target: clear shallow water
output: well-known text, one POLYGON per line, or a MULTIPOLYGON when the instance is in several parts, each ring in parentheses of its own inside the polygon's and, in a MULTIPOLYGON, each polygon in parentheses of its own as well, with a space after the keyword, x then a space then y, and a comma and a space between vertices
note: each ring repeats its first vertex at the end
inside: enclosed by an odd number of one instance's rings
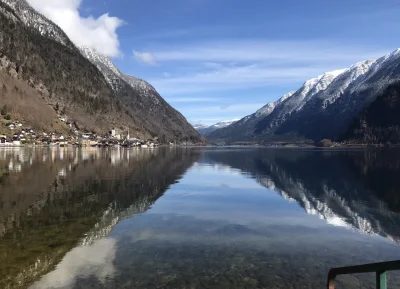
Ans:
MULTIPOLYGON (((109 150, 87 149, 37 150, 0 150, 0 288, 324 288, 327 272, 331 267, 399 259, 400 221, 400 151, 373 150, 367 151, 307 151, 283 149, 168 149, 146 150, 109 150)), ((374 277, 361 275, 338 278, 341 288, 374 288, 374 277)), ((391 273, 389 284, 394 288, 400 287, 398 276, 391 273)))

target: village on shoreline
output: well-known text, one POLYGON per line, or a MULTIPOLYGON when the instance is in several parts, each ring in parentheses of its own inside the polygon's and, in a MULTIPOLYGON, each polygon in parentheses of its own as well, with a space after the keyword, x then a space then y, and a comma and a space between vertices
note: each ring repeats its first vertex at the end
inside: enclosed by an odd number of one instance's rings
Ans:
MULTIPOLYGON (((9 132, 8 136, 4 134, 0 134, 0 147, 40 146, 61 147, 73 146, 84 147, 141 147, 145 148, 150 147, 157 147, 161 145, 158 138, 142 140, 137 138, 131 138, 129 132, 124 136, 120 130, 114 128, 110 130, 108 134, 104 135, 98 135, 93 132, 80 132, 76 129, 73 134, 66 135, 62 133, 54 132, 50 133, 44 132, 39 132, 18 122, 9 122, 5 125, 9 132)), ((175 143, 166 143, 165 145, 173 146, 175 143)))
MULTIPOLYGON (((150 139, 141 139, 130 136, 129 129, 125 131, 113 127, 106 135, 99 135, 94 132, 81 131, 65 116, 59 115, 59 121, 69 127, 70 133, 36 131, 30 125, 25 125, 18 121, 11 121, 3 122, 3 126, 8 134, 4 134, 4 130, 0 132, 0 148, 7 147, 105 147, 133 147, 152 148, 162 146, 175 146, 178 144, 162 140, 157 137, 150 139)), ((201 145, 219 147, 270 147, 293 148, 355 148, 378 147, 399 147, 400 145, 388 143, 382 144, 372 144, 353 142, 333 142, 325 138, 319 142, 303 141, 280 141, 270 142, 266 141, 250 142, 235 142, 231 143, 221 142, 210 143, 201 145)), ((189 146, 193 146, 193 144, 180 143, 179 145, 189 146)))

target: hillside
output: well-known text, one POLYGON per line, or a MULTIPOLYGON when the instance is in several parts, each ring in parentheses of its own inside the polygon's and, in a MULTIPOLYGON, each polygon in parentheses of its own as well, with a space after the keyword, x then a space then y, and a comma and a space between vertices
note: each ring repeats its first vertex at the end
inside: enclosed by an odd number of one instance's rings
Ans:
POLYGON ((4 103, 11 102, 9 106, 11 115, 24 121, 32 121, 33 126, 51 129, 51 125, 55 124, 54 113, 47 113, 47 105, 55 107, 57 103, 76 119, 79 125, 92 129, 104 129, 109 128, 103 117, 95 117, 108 111, 110 116, 117 111, 117 107, 121 107, 120 103, 115 99, 111 90, 98 70, 80 55, 77 50, 59 43, 45 36, 35 29, 25 26, 19 15, 6 4, 0 1, 0 30, 1 86, 6 87, 1 94, 5 99, 4 103), (37 109, 31 111, 31 117, 27 117, 23 110, 24 101, 14 101, 14 97, 20 90, 22 95, 39 98, 37 109), (46 113, 48 122, 42 124, 41 119, 46 113), (27 85, 32 89, 23 89, 27 85), (18 116, 17 111, 23 112, 18 116))
POLYGON ((12 1, 1 0, 0 8, 0 88, 1 106, 7 105, 11 118, 28 124, 32 127, 46 131, 61 131, 69 129, 59 123, 58 117, 61 113, 66 115, 73 122, 75 127, 83 131, 93 131, 97 133, 104 134, 114 127, 124 130, 130 129, 131 135, 141 138, 159 137, 162 141, 174 141, 190 143, 202 142, 201 138, 181 114, 176 111, 163 100, 153 88, 152 94, 160 105, 153 107, 151 103, 146 102, 148 95, 124 82, 124 93, 117 93, 106 79, 101 71, 85 57, 81 53, 62 31, 59 27, 35 11, 24 0, 12 1))
POLYGON ((292 96, 293 96, 294 92, 289 92, 274 102, 268 103, 254 113, 243 118, 228 126, 215 130, 207 135, 207 138, 211 140, 222 140, 230 142, 239 141, 253 141, 255 137, 253 133, 254 127, 261 121, 273 112, 275 108, 292 96))
POLYGON ((400 83, 398 82, 391 85, 373 102, 358 115, 352 123, 343 138, 344 140, 352 142, 372 144, 400 143, 400 83))
POLYGON ((126 114, 131 115, 136 125, 140 128, 147 131, 152 135, 158 135, 160 139, 172 141, 176 139, 183 141, 195 143, 201 141, 198 134, 182 115, 168 104, 150 84, 145 81, 129 75, 123 74, 108 57, 103 56, 93 49, 86 47, 80 47, 81 53, 99 69, 109 83, 117 97, 121 100, 124 105, 126 114))

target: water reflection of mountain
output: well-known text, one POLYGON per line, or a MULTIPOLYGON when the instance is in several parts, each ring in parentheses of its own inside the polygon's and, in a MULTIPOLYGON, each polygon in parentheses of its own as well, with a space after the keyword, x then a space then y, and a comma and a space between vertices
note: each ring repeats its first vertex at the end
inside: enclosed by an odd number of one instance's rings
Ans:
POLYGON ((381 235, 397 242, 400 242, 400 194, 400 151, 390 150, 340 151, 305 151, 285 149, 278 150, 274 149, 268 150, 230 150, 215 152, 211 151, 206 154, 203 161, 210 163, 223 164, 233 168, 238 169, 254 178, 262 185, 277 192, 284 198, 290 201, 296 201, 310 214, 318 215, 332 225, 349 227, 354 228, 364 233, 381 235))
POLYGON ((120 220, 145 211, 163 194, 170 185, 175 183, 182 175, 200 156, 197 152, 189 150, 99 150, 95 149, 81 150, 70 150, 24 149, 26 150, 0 151, 0 207, 0 288, 22 288, 50 270, 60 261, 67 252, 78 245, 87 245, 108 234, 120 220))

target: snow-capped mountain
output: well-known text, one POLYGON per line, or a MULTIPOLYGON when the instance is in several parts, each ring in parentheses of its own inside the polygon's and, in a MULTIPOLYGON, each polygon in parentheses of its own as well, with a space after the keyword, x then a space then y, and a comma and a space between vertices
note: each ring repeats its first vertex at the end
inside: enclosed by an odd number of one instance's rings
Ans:
POLYGON ((245 117, 233 125, 216 131, 207 136, 210 140, 223 140, 228 141, 243 140, 252 140, 285 139, 289 137, 318 140, 325 138, 337 139, 344 133, 353 119, 381 93, 390 84, 400 80, 400 48, 376 60, 369 60, 358 63, 348 68, 329 72, 307 81, 294 93, 290 93, 288 97, 278 100, 278 102, 269 103, 254 114, 245 117))
POLYGON ((79 47, 81 53, 98 68, 115 91, 120 92, 123 88, 125 86, 120 83, 124 82, 132 87, 137 92, 144 95, 148 98, 152 99, 154 105, 158 105, 161 103, 156 95, 158 94, 154 88, 148 83, 143 80, 134 77, 129 75, 123 74, 116 66, 111 59, 97 52, 95 49, 87 47, 79 47))
POLYGON ((223 121, 217 123, 211 126, 216 128, 218 129, 221 128, 226 127, 238 121, 238 119, 233 120, 223 121))
MULTIPOLYGON (((157 93, 156 91, 150 84, 143 80, 129 75, 123 74, 116 66, 111 59, 97 52, 95 49, 87 47, 80 47, 79 49, 84 56, 94 64, 95 64, 116 92, 122 88, 117 85, 118 81, 122 80, 129 84, 133 88, 139 92, 150 96, 157 93)), ((156 104, 161 103, 155 99, 154 99, 156 104)))
POLYGON ((211 125, 197 124, 193 126, 200 134, 205 135, 206 135, 215 131, 221 128, 224 128, 229 126, 237 122, 238 120, 236 119, 234 120, 222 121, 217 123, 213 125, 211 125))
POLYGON ((260 121, 264 118, 271 114, 277 106, 289 99, 293 96, 295 92, 289 92, 274 102, 270 102, 251 115, 249 115, 225 127, 221 127, 212 131, 207 134, 207 138, 214 139, 229 139, 231 135, 236 135, 238 134, 243 136, 243 140, 251 137, 250 134, 254 126, 260 121))
POLYGON ((365 60, 367 61, 360 62, 352 66, 347 69, 334 80, 320 97, 322 99, 323 96, 323 108, 326 108, 330 104, 336 101, 345 91, 353 82, 354 85, 357 81, 361 81, 375 61, 371 60, 365 60))
POLYGON ((26 0, 0 0, 2 2, 10 6, 14 11, 19 20, 21 20, 26 26, 34 28, 40 32, 44 36, 49 37, 66 46, 74 47, 74 45, 65 34, 62 29, 50 20, 45 17, 39 13, 30 6, 26 0))
MULTIPOLYGON (((236 130, 239 130, 247 136, 251 134, 254 127, 265 118, 272 115, 273 121, 270 126, 276 126, 285 121, 286 117, 293 112, 301 109, 305 103, 311 99, 321 91, 326 89, 333 80, 342 73, 345 71, 343 70, 338 70, 329 72, 307 81, 303 85, 300 89, 295 92, 289 92, 276 101, 267 104, 252 115, 246 117, 238 121, 235 125, 228 128, 224 131, 217 131, 215 134, 221 139, 221 134, 228 135, 235 133, 236 130)), ((210 136, 214 138, 214 135, 210 136)))
POLYGON ((286 100, 281 102, 273 111, 270 115, 273 113, 276 114, 275 119, 275 124, 279 124, 279 123, 284 121, 286 117, 295 111, 299 111, 304 105, 306 103, 320 92, 325 90, 332 82, 334 79, 344 72, 344 70, 335 70, 337 71, 328 72, 315 78, 309 80, 304 83, 304 85, 286 100))
MULTIPOLYGON (((400 50, 399 49, 382 57, 375 61, 369 61, 352 66, 339 77, 326 90, 322 92, 312 101, 305 103, 302 109, 295 114, 276 130, 275 134, 280 135, 291 134, 295 133, 309 139, 319 140, 323 138, 336 139, 340 139, 347 130, 350 124, 364 108, 368 107, 390 84, 400 81, 400 50)), ((261 126, 271 121, 266 119, 264 124, 260 124, 259 128, 263 133, 267 132, 261 126)))
POLYGON ((210 125, 200 124, 196 124, 192 126, 197 130, 198 129, 208 128, 210 125))
POLYGON ((286 94, 276 101, 267 104, 256 112, 254 115, 254 116, 258 118, 261 117, 265 117, 269 115, 275 108, 278 105, 294 95, 295 92, 293 91, 286 94))
POLYGON ((83 46, 79 48, 82 54, 93 63, 95 64, 105 77, 110 84, 113 85, 113 80, 117 77, 122 77, 122 74, 112 61, 107 57, 99 53, 97 53, 93 48, 83 46))

